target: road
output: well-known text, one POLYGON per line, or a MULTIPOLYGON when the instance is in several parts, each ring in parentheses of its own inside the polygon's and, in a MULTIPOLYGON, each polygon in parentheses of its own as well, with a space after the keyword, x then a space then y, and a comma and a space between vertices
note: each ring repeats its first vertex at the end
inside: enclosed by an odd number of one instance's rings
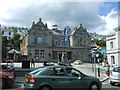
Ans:
MULTIPOLYGON (((92 67, 92 65, 87 65, 86 63, 85 65, 77 66, 75 68, 79 69, 80 71, 82 70, 85 73, 89 75, 90 73, 94 73, 92 72, 92 68, 91 67, 92 67)), ((102 90, 110 89, 109 90, 120 90, 120 86, 112 86, 109 84, 109 80, 107 80, 106 81, 102 83, 102 90)), ((25 90, 23 89, 24 88, 22 83, 15 83, 9 90, 25 90)), ((16 77, 16 79, 17 81, 24 81, 24 77, 16 77)), ((104 70, 101 70, 101 75, 106 73, 103 72, 104 70)), ((6 90, 4 89, 4 90, 6 90)), ((92 74, 91 74, 92 75, 92 74)), ((7 90, 8 90, 8 89, 7 90)))
POLYGON ((118 85, 114 86, 110 85, 109 80, 108 80, 102 83, 102 90, 107 90, 105 89, 112 90, 120 90, 120 85, 118 85))
MULTIPOLYGON (((109 80, 108 80, 102 83, 102 89, 101 90, 120 90, 120 85, 112 86, 109 84, 109 80)), ((24 90, 24 88, 22 83, 15 83, 9 90, 24 90)), ((6 90, 6 89, 3 89, 3 90, 6 90)), ((21 77, 20 77, 21 78, 21 77)), ((8 90, 8 89, 7 90, 8 90)))

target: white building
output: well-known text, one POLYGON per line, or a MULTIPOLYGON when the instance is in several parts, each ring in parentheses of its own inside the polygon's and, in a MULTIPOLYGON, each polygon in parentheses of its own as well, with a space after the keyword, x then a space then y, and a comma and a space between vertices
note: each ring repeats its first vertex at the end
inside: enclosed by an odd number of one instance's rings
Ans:
POLYGON ((22 28, 14 27, 1 27, 1 30, 2 36, 7 36, 7 39, 9 39, 13 37, 14 33, 15 32, 21 35, 23 35, 27 33, 28 29, 27 28, 23 28, 22 26, 22 28))
POLYGON ((106 38, 106 45, 107 53, 107 57, 109 64, 113 66, 120 65, 120 26, 114 29, 115 33, 116 34, 110 35, 110 36, 106 38))

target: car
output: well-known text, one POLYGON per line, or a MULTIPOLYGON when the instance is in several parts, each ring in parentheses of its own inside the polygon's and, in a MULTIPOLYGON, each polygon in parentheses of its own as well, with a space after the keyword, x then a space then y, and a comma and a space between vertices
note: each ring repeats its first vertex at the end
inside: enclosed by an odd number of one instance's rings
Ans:
POLYGON ((2 68, 2 70, 9 72, 15 73, 14 72, 15 68, 14 69, 14 64, 12 63, 3 63, 5 64, 1 64, 2 68))
POLYGON ((40 67, 40 68, 33 71, 25 75, 24 80, 24 89, 27 90, 77 90, 84 89, 82 90, 88 89, 86 90, 90 89, 89 90, 95 89, 100 90, 102 86, 102 84, 100 80, 98 78, 94 77, 93 77, 86 75, 80 71, 70 66, 63 66, 55 65, 57 66, 52 66, 40 67))
POLYGON ((0 71, 0 80, 3 82, 0 82, 0 88, 4 88, 2 89, 10 87, 14 82, 15 84, 15 75, 12 73, 8 72, 0 71))
POLYGON ((110 73, 110 84, 114 86, 114 85, 118 83, 119 85, 120 83, 120 66, 116 66, 114 67, 113 67, 111 72, 110 73))
POLYGON ((73 63, 76 65, 80 65, 84 63, 80 60, 77 60, 73 63))

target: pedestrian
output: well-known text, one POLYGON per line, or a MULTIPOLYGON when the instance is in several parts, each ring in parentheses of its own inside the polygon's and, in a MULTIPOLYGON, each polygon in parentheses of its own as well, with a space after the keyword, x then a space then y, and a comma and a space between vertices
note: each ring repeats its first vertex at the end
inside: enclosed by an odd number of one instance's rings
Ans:
POLYGON ((34 69, 35 67, 35 59, 32 59, 31 62, 31 69, 33 65, 34 69))
POLYGON ((110 71, 109 73, 110 69, 110 66, 108 62, 106 62, 106 73, 109 77, 109 75, 110 71))
POLYGON ((47 66, 47 61, 44 61, 44 66, 47 66))
POLYGON ((68 65, 71 66, 71 62, 69 61, 68 60, 68 65))

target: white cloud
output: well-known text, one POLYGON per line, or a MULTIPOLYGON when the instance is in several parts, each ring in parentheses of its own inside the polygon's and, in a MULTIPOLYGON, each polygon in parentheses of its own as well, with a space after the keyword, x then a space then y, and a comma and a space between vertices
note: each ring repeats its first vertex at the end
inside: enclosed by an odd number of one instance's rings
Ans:
POLYGON ((24 26, 29 27, 32 25, 32 21, 33 21, 37 22, 40 17, 41 17, 43 22, 48 24, 48 27, 51 28, 53 24, 57 24, 60 29, 64 29, 64 27, 69 25, 72 29, 73 29, 80 24, 83 24, 84 27, 87 28, 88 31, 97 32, 103 35, 103 29, 105 33, 104 34, 107 34, 111 32, 115 27, 116 21, 115 23, 116 17, 115 15, 118 13, 114 10, 112 10, 106 17, 104 16, 99 16, 98 13, 99 6, 103 3, 101 2, 80 2, 59 2, 49 2, 49 0, 28 0, 0 0, 0 13, 1 11, 0 18, 0 24, 8 26, 24 26))
POLYGON ((112 34, 114 33, 114 30, 113 29, 117 27, 118 27, 118 12, 113 9, 112 9, 110 13, 107 14, 107 16, 99 16, 102 20, 106 22, 106 24, 105 25, 101 25, 100 27, 95 28, 95 29, 94 32, 96 29, 97 33, 105 35, 112 34))

